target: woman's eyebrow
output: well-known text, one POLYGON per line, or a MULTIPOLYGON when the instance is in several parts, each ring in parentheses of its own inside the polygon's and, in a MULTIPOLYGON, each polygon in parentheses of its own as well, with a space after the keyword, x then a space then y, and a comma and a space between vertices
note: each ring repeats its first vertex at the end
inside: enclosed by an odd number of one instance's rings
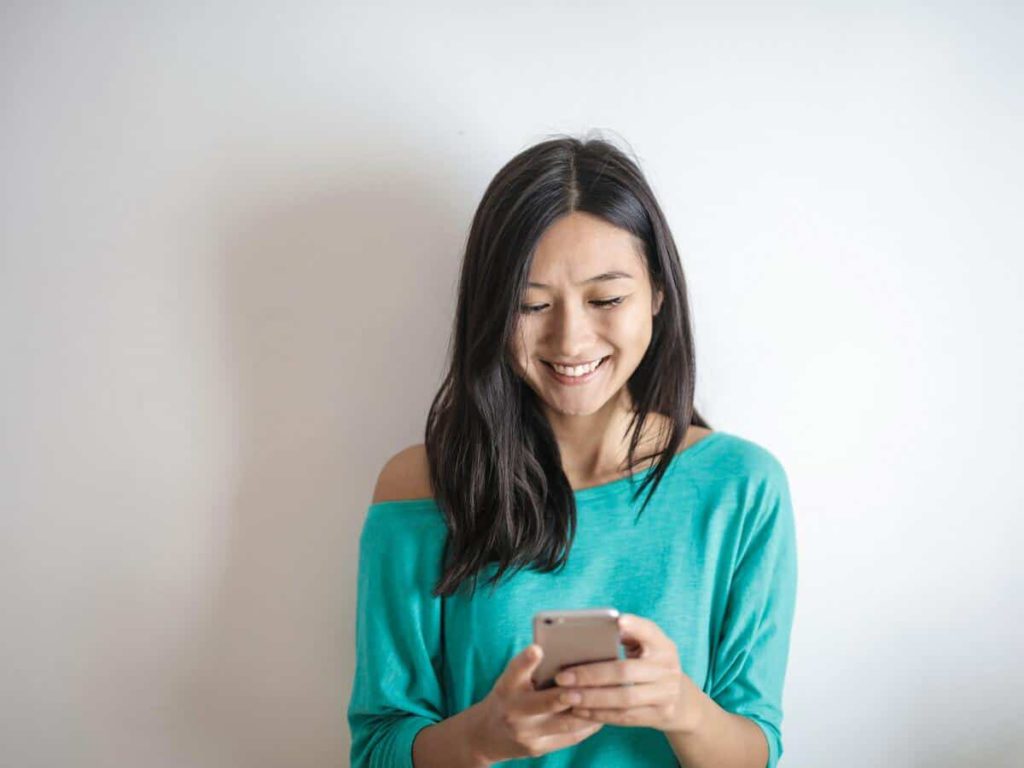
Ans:
MULTIPOLYGON (((633 279, 633 276, 623 271, 614 270, 599 274, 593 277, 586 279, 577 285, 621 279, 633 279)), ((546 284, 534 282, 528 282, 528 287, 539 288, 549 288, 550 286, 546 284)))

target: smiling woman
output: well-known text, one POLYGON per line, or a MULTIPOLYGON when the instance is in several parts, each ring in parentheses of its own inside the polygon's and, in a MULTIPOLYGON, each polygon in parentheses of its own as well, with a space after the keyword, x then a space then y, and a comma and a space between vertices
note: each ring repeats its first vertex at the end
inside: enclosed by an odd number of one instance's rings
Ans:
POLYGON ((380 474, 360 540, 355 679, 348 711, 352 766, 485 766, 528 757, 531 765, 564 768, 591 766, 775 766, 781 755, 781 701, 796 591, 795 535, 786 472, 769 451, 743 438, 712 430, 694 408, 695 362, 685 278, 669 227, 637 164, 609 142, 562 137, 547 140, 514 156, 491 181, 476 211, 464 255, 448 371, 427 415, 424 443, 397 453, 380 474), (630 652, 619 661, 577 665, 574 680, 536 691, 530 678, 541 657, 529 634, 534 611, 614 606, 621 612, 620 639, 630 652))
MULTIPOLYGON (((555 432, 566 437, 583 414, 600 413, 603 405, 609 417, 615 409, 629 408, 627 401, 617 402, 611 395, 624 389, 650 346, 653 324, 665 294, 655 289, 648 274, 643 240, 595 215, 576 210, 555 221, 544 233, 534 249, 524 303, 510 345, 509 358, 514 370, 538 396, 538 404, 555 432)), ((563 465, 574 467, 585 463, 594 446, 566 439, 560 441, 563 465)), ((618 451, 611 445, 608 454, 616 459, 618 451)))

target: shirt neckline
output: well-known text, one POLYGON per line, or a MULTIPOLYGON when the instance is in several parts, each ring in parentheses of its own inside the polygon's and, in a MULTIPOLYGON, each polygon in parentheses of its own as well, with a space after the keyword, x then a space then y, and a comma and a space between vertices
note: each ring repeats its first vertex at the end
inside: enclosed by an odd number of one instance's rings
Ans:
MULTIPOLYGON (((632 478, 628 475, 602 484, 575 490, 574 495, 577 501, 587 501, 615 491, 621 486, 643 480, 656 467, 653 465, 634 472, 632 478)), ((727 434, 719 430, 713 430, 700 440, 683 450, 677 452, 670 461, 665 475, 709 446, 707 445, 718 437, 727 434)), ((436 504, 435 500, 431 497, 417 498, 389 500, 370 503, 370 508, 392 505, 436 504)))
MULTIPOLYGON (((597 485, 575 490, 574 495, 579 502, 602 496, 615 491, 621 486, 641 481, 655 469, 655 465, 633 472, 632 478, 628 475, 597 485)), ((665 475, 707 447, 707 443, 723 433, 716 429, 689 447, 675 453, 669 462, 665 475)))

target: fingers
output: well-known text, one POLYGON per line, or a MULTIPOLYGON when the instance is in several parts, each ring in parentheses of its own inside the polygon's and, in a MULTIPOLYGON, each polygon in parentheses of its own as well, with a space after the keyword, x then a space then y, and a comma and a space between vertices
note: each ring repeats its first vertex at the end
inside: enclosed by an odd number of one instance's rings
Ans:
POLYGON ((616 708, 590 709, 580 711, 580 715, 590 721, 628 726, 643 726, 654 727, 654 724, 664 721, 663 707, 656 706, 643 706, 626 709, 616 708))
POLYGON ((570 692, 556 686, 551 688, 539 691, 527 691, 518 695, 510 706, 515 712, 525 715, 537 715, 564 711, 580 702, 569 700, 570 692))
POLYGON ((564 721, 571 723, 569 727, 554 721, 549 727, 557 729, 552 733, 542 736, 536 740, 536 744, 545 754, 580 742, 593 735, 603 727, 604 723, 566 716, 564 721), (570 730, 562 730, 568 727, 570 730))
POLYGON ((657 623, 638 615, 629 613, 621 613, 618 620, 620 639, 624 644, 639 644, 645 646, 654 643, 656 644, 658 639, 664 637, 664 633, 657 623))
POLYGON ((594 662, 564 669, 555 677, 557 685, 569 687, 615 685, 652 682, 665 676, 664 666, 653 661, 642 659, 620 659, 606 662, 594 662), (571 673, 574 679, 570 681, 562 677, 565 673, 571 673))
POLYGON ((518 733, 520 738, 534 740, 551 737, 560 737, 574 734, 583 731, 585 736, 595 731, 595 721, 569 713, 555 713, 533 718, 521 724, 518 733))
POLYGON ((600 730, 604 724, 566 713, 569 709, 580 701, 579 692, 566 690, 557 686, 542 690, 535 690, 532 677, 543 656, 541 647, 534 643, 525 648, 508 662, 485 701, 493 715, 490 719, 499 724, 496 727, 507 741, 529 750, 529 755, 539 755, 577 743, 600 730))
POLYGON ((509 692, 528 687, 531 691, 533 688, 531 677, 532 673, 542 658, 543 652, 538 644, 532 643, 525 648, 510 660, 495 686, 509 692))
POLYGON ((674 694, 678 695, 678 686, 672 681, 625 686, 594 687, 581 689, 581 701, 573 707, 573 712, 586 716, 581 710, 600 709, 620 709, 656 705, 671 699, 674 694))

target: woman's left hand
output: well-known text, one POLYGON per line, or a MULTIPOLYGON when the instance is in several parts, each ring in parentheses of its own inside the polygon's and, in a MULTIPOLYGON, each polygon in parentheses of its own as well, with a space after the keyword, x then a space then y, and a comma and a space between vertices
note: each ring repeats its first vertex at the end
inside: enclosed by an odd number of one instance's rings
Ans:
POLYGON ((595 662, 565 668, 555 677, 558 685, 581 695, 581 700, 570 710, 574 715, 597 722, 627 726, 651 727, 664 732, 690 733, 695 731, 706 696, 682 670, 676 646, 655 622, 634 614, 622 613, 619 618, 620 640, 626 648, 627 658, 613 661, 595 662), (569 672, 576 676, 571 681, 564 677, 569 672))

